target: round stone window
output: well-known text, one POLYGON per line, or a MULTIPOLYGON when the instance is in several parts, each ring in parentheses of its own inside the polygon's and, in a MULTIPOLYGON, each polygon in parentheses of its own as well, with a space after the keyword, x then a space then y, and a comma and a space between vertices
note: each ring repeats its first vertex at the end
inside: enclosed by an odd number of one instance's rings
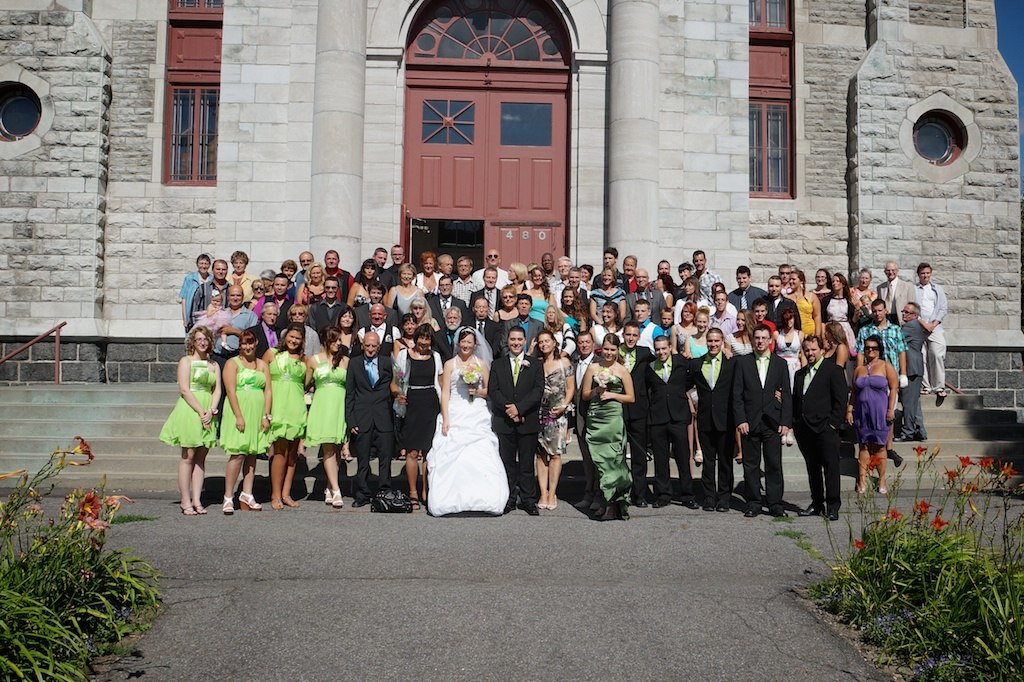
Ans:
POLYGON ((915 149, 919 155, 932 164, 941 166, 949 164, 956 160, 966 145, 966 134, 960 121, 947 112, 937 111, 931 111, 920 117, 914 126, 913 136, 915 149))
POLYGON ((0 83, 0 140, 7 141, 17 141, 33 133, 38 126, 41 118, 42 108, 39 97, 29 88, 19 83, 0 83))

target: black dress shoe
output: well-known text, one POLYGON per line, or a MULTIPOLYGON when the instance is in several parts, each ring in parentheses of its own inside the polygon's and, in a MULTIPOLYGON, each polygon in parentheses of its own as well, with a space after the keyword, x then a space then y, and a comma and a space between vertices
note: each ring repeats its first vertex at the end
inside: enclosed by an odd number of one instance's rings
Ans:
POLYGON ((659 498, 652 504, 653 508, 662 508, 670 505, 672 500, 663 498, 659 498))
POLYGON ((785 510, 781 509, 773 509, 769 511, 770 516, 777 518, 785 518, 789 516, 785 510))
POLYGON ((536 503, 527 503, 522 506, 523 510, 530 516, 538 516, 540 512, 538 507, 536 503))
POLYGON ((369 504, 369 499, 355 499, 352 504, 352 508, 357 508, 365 506, 369 504))
POLYGON ((838 521, 839 519, 839 513, 836 509, 836 511, 832 511, 828 512, 827 517, 829 521, 838 521))
POLYGON ((727 505, 719 505, 716 509, 717 512, 722 513, 726 513, 730 511, 730 507, 727 505))
POLYGON ((715 511, 715 507, 710 505, 707 505, 703 506, 703 511, 708 512, 713 512, 715 511))
POLYGON ((903 463, 903 458, 895 450, 889 449, 886 453, 888 458, 891 459, 896 467, 900 467, 903 463))
POLYGON ((700 505, 696 501, 691 499, 692 500, 686 500, 682 502, 683 506, 689 509, 694 510, 700 509, 700 505))
POLYGON ((758 516, 759 512, 753 509, 748 509, 744 511, 744 518, 754 518, 758 516))
POLYGON ((515 506, 516 506, 514 502, 508 502, 505 507, 504 510, 503 514, 508 514, 512 512, 515 508, 515 506))
POLYGON ((915 439, 911 436, 900 435, 893 438, 894 442, 910 442, 915 439))
POLYGON ((799 510, 797 516, 802 517, 820 516, 824 515, 824 510, 820 507, 815 505, 811 505, 804 509, 799 510))
POLYGON ((632 505, 638 508, 646 508, 649 506, 646 500, 642 499, 639 499, 632 505))

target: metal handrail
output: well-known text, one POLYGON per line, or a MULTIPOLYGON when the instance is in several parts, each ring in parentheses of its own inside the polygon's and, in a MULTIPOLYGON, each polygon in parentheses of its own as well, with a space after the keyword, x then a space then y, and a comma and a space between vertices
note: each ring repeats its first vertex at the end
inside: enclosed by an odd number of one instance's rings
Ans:
POLYGON ((0 364, 2 364, 20 353, 53 334, 55 335, 54 383, 60 385, 60 330, 69 323, 67 321, 63 321, 29 341, 0 359, 0 364))

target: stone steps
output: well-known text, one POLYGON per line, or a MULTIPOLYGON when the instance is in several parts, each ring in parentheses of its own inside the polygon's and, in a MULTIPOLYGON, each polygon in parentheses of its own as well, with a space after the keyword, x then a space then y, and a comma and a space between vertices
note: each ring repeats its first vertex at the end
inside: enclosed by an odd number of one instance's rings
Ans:
MULTIPOLYGON (((156 436, 179 394, 174 386, 166 384, 108 385, 75 385, 10 387, 0 390, 0 431, 6 435, 0 443, 0 472, 24 469, 36 470, 56 447, 72 445, 74 436, 83 436, 91 445, 97 460, 89 467, 68 467, 61 476, 60 487, 95 485, 104 474, 112 488, 134 491, 174 491, 180 450, 160 443, 156 436)), ((985 410, 980 396, 951 396, 941 401, 928 396, 924 409, 926 423, 931 439, 926 446, 941 445, 938 467, 956 465, 958 456, 1005 458, 1015 462, 1016 468, 1024 470, 1024 425, 1018 424, 1014 410, 985 410)), ((806 491, 807 483, 803 460, 797 446, 782 449, 787 491, 806 491)), ((574 441, 565 458, 564 477, 571 483, 582 476, 578 446, 574 441)), ((223 477, 226 456, 216 447, 208 454, 207 477, 223 477)), ((844 475, 855 475, 854 444, 844 445, 844 475)), ((315 449, 311 449, 306 461, 313 471, 306 480, 307 489, 312 489, 319 472, 315 449)), ((895 448, 911 465, 915 460, 914 443, 898 443, 895 448)), ((405 463, 394 461, 391 474, 400 475, 405 463)), ((259 476, 267 476, 267 464, 261 460, 257 468, 259 476)), ((348 464, 346 477, 355 475, 355 462, 348 464)), ((738 464, 735 469, 738 481, 742 470, 738 464)))

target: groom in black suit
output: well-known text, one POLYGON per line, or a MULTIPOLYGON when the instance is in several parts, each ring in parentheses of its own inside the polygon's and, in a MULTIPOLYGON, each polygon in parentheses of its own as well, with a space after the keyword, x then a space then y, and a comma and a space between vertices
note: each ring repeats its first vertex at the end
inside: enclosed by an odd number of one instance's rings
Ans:
POLYGON ((654 490, 656 498, 653 507, 658 508, 668 506, 672 498, 672 486, 670 474, 670 455, 677 465, 681 487, 681 497, 683 505, 691 509, 698 509, 699 505, 694 499, 687 431, 692 418, 685 396, 692 384, 686 359, 681 355, 671 355, 669 336, 660 336, 654 340, 655 361, 647 365, 646 382, 649 398, 649 427, 654 460, 654 490))
POLYGON ((724 337, 720 329, 714 328, 707 331, 706 339, 708 350, 707 356, 690 360, 690 374, 698 395, 696 416, 698 441, 704 456, 702 483, 704 494, 703 511, 729 512, 733 486, 733 474, 734 422, 732 416, 732 391, 734 368, 734 360, 725 357, 723 351, 724 337))
POLYGON ((795 436, 807 467, 812 501, 809 507, 799 512, 799 516, 827 515, 830 520, 837 521, 841 502, 840 493, 840 443, 839 430, 842 425, 849 394, 844 372, 833 361, 824 358, 820 338, 811 334, 803 340, 804 354, 808 364, 796 372, 793 395, 795 436))
POLYGON ((378 456, 378 477, 379 489, 390 489, 390 473, 394 444, 394 430, 391 409, 392 360, 388 354, 380 354, 380 338, 376 332, 369 331, 364 334, 362 341, 362 354, 351 359, 348 369, 345 402, 345 418, 353 440, 353 449, 357 459, 353 508, 367 505, 371 496, 368 480, 371 448, 376 448, 378 456))
POLYGON ((635 396, 635 403, 623 405, 623 415, 629 447, 632 482, 632 504, 638 507, 647 507, 647 486, 648 416, 649 406, 646 382, 646 372, 648 364, 655 358, 649 348, 638 345, 640 334, 639 324, 633 319, 623 325, 623 335, 624 341, 619 350, 624 365, 631 375, 635 396))
POLYGON ((539 429, 539 410, 543 392, 542 362, 527 358, 523 350, 526 340, 525 332, 520 326, 509 328, 507 340, 508 356, 495 360, 491 367, 488 386, 492 409, 492 428, 498 438, 499 452, 507 473, 510 495, 504 513, 514 510, 518 496, 520 506, 531 516, 538 515, 536 482, 534 468, 539 429))
POLYGON ((733 392, 733 408, 736 424, 742 440, 744 480, 748 505, 745 516, 749 518, 755 517, 761 512, 761 460, 764 460, 766 504, 772 517, 788 516, 783 507, 784 481, 782 463, 782 437, 792 428, 792 400, 788 366, 782 358, 770 352, 771 331, 764 324, 754 326, 753 335, 754 352, 737 359, 733 392))

